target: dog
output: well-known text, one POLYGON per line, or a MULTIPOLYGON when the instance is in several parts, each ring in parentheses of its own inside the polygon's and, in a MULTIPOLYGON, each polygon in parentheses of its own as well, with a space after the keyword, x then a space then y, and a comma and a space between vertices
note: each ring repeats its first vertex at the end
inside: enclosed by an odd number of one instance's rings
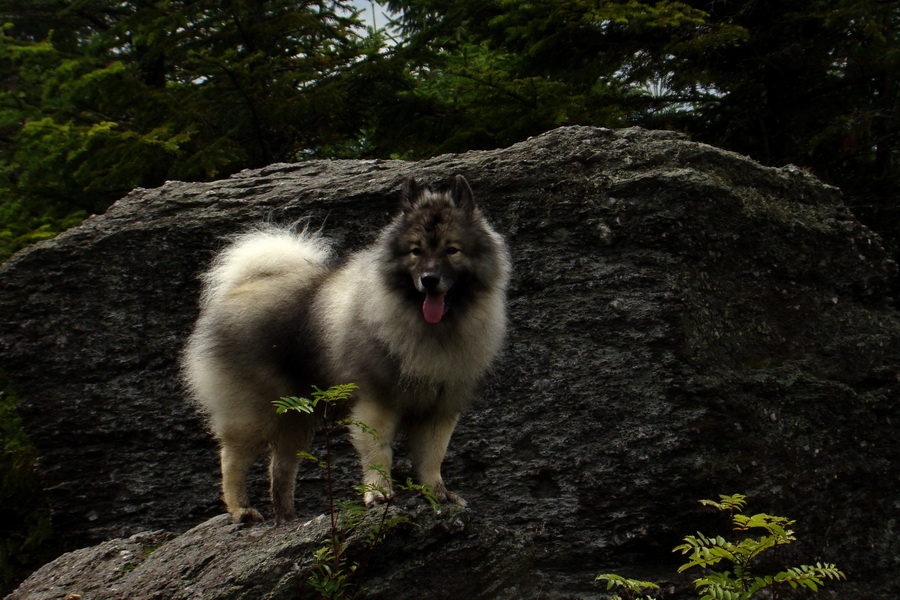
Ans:
POLYGON ((418 483, 428 486, 438 500, 466 506, 464 499, 446 488, 440 471, 448 443, 459 418, 501 350, 506 330, 506 293, 512 265, 505 240, 490 225, 476 205, 469 183, 458 174, 447 187, 434 188, 410 179, 403 184, 400 210, 371 246, 352 254, 342 265, 333 266, 333 253, 327 238, 306 228, 299 233, 272 225, 261 226, 235 237, 217 256, 202 277, 199 317, 182 356, 182 370, 187 387, 220 446, 223 500, 234 522, 258 522, 263 516, 249 504, 246 477, 257 458, 268 450, 272 510, 277 523, 296 518, 294 495, 299 452, 309 449, 316 429, 316 416, 295 412, 277 415, 272 402, 282 397, 307 395, 313 387, 355 382, 358 387, 350 402, 351 440, 361 459, 366 506, 383 501, 391 494, 392 445, 401 426, 405 429, 418 483))

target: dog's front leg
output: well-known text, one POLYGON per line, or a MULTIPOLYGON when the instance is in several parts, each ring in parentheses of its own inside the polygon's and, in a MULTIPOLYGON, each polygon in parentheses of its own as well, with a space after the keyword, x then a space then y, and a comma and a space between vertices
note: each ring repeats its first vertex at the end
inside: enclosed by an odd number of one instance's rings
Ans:
POLYGON ((412 423, 409 432, 409 443, 414 464, 420 484, 429 486, 437 499, 442 502, 452 502, 462 507, 466 506, 465 500, 458 494, 448 491, 442 479, 441 466, 452 434, 459 418, 459 414, 430 414, 412 423))
POLYGON ((359 455, 363 473, 362 482, 365 487, 364 500, 366 506, 372 506, 391 497, 393 493, 390 478, 392 459, 392 446, 400 420, 399 413, 373 400, 361 396, 353 407, 351 428, 352 442, 359 455))

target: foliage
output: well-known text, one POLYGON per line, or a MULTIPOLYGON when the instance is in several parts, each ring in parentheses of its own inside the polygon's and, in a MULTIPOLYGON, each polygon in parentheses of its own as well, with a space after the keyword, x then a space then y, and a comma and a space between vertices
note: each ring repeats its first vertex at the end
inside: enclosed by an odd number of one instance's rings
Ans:
POLYGON ((169 179, 204 180, 225 176, 240 169, 317 155, 323 148, 356 142, 375 96, 359 92, 381 74, 378 36, 363 36, 360 22, 348 2, 272 0, 219 2, 175 0, 123 3, 109 0, 26 3, 0 0, 0 59, 0 220, 5 253, 23 245, 36 230, 53 231, 65 226, 71 216, 98 212, 133 188, 157 186, 169 179))
POLYGON ((4 482, 0 490, 0 571, 0 596, 10 592, 15 585, 36 567, 52 557, 54 549, 49 508, 43 499, 34 470, 36 452, 27 440, 15 411, 18 398, 5 386, 0 389, 0 481, 4 482))
POLYGON ((395 106, 379 115, 377 148, 413 158, 441 152, 502 146, 559 125, 639 126, 687 131, 697 140, 744 153, 768 165, 798 164, 845 190, 859 217, 876 230, 893 238, 900 233, 900 209, 896 204, 900 173, 896 158, 900 149, 900 15, 895 3, 872 0, 845 0, 716 2, 709 0, 649 2, 633 0, 547 0, 538 3, 507 0, 462 0, 448 4, 435 0, 388 0, 404 38, 396 57, 407 61, 416 78, 412 88, 400 94, 395 106))
MULTIPOLYGON (((325 421, 325 456, 321 459, 307 452, 299 453, 302 457, 312 461, 325 471, 329 504, 330 531, 327 543, 315 553, 313 564, 308 571, 307 583, 320 597, 331 600, 353 599, 362 591, 359 583, 366 568, 368 560, 377 545, 383 541, 387 532, 399 526, 412 523, 407 515, 391 513, 393 494, 369 484, 354 486, 358 497, 354 500, 338 501, 335 494, 333 476, 334 463, 331 448, 331 438, 337 430, 349 424, 360 428, 371 435, 377 436, 377 432, 357 420, 332 418, 336 406, 347 401, 357 388, 354 383, 336 385, 324 390, 314 386, 311 398, 297 397, 286 397, 273 402, 278 414, 294 411, 309 414, 320 413, 325 421), (346 556, 350 538, 363 533, 363 542, 368 551, 362 563, 346 556), (374 491, 387 500, 374 516, 359 499, 369 491, 374 491)), ((395 490, 416 492, 425 497, 436 512, 438 505, 437 499, 427 487, 415 484, 409 479, 403 484, 390 479, 382 468, 376 466, 385 481, 389 481, 395 490)))
POLYGON ((756 537, 748 535, 732 542, 719 536, 712 538, 699 533, 695 536, 686 536, 683 543, 673 550, 688 556, 689 560, 679 568, 679 572, 695 567, 707 568, 724 561, 731 563, 731 570, 710 573, 694 581, 702 600, 743 600, 751 597, 763 589, 786 583, 793 588, 802 587, 816 592, 825 579, 833 580, 845 578, 844 574, 831 563, 818 563, 814 566, 806 565, 781 571, 773 575, 759 576, 752 565, 762 552, 795 541, 794 532, 788 528, 795 522, 784 517, 773 516, 763 513, 748 516, 741 513, 745 503, 745 496, 738 494, 730 496, 720 496, 720 502, 702 499, 701 503, 729 513, 733 530, 741 536, 752 530, 762 530, 763 535, 756 537))
POLYGON ((675 89, 683 90, 693 85, 692 81, 706 81, 718 91, 677 123, 706 141, 748 154, 769 165, 793 163, 809 167, 830 182, 841 184, 859 194, 896 194, 897 174, 894 161, 900 144, 900 13, 895 4, 868 0, 815 0, 811 2, 788 1, 775 4, 755 0, 739 3, 691 2, 707 9, 710 21, 743 28, 747 35, 739 44, 722 46, 683 57, 677 65, 675 89))
MULTIPOLYGON (((797 541, 790 527, 795 522, 786 518, 760 513, 749 516, 741 513, 746 504, 744 494, 720 495, 719 501, 700 499, 700 503, 728 514, 736 539, 729 540, 721 536, 712 537, 699 533, 685 537, 684 542, 672 550, 687 556, 688 560, 678 569, 679 573, 695 567, 706 569, 724 562, 729 564, 729 569, 716 571, 710 570, 694 581, 700 600, 748 600, 764 589, 771 589, 776 599, 778 588, 806 589, 815 592, 828 580, 846 579, 845 574, 833 564, 818 562, 814 565, 804 565, 788 568, 771 575, 760 573, 756 565, 762 552, 797 541), (752 530, 761 530, 762 535, 755 537, 748 533, 752 530)), ((643 587, 652 587, 654 584, 623 578, 617 575, 605 574, 595 579, 608 582, 607 590, 616 585, 623 587, 631 593, 638 593, 643 587)))
MULTIPOLYGON (((651 582, 642 581, 623 577, 615 574, 600 574, 594 580, 607 582, 607 590, 611 590, 615 587, 624 589, 629 598, 633 598, 640 600, 652 600, 649 596, 645 596, 641 599, 636 595, 642 593, 644 589, 659 589, 658 585, 651 582)), ((610 600, 622 600, 621 596, 617 595, 613 595, 610 600)))
POLYGON ((396 53, 407 61, 418 79, 416 88, 401 97, 395 114, 382 114, 381 133, 390 147, 399 147, 412 156, 505 145, 560 125, 578 124, 614 127, 631 124, 673 100, 653 93, 649 84, 666 71, 664 64, 671 59, 691 33, 708 48, 730 43, 744 34, 739 27, 706 25, 706 13, 681 2, 583 2, 579 0, 555 0, 539 3, 463 0, 449 6, 436 0, 390 0, 387 5, 400 15, 396 23, 406 39, 396 53))
POLYGON ((285 397, 273 402, 276 409, 277 414, 286 414, 289 410, 313 415, 319 407, 325 408, 347 401, 358 388, 354 383, 335 385, 324 391, 314 385, 311 399, 300 397, 285 397))
POLYGON ((900 13, 893 2, 845 0, 715 2, 711 0, 456 0, 385 0, 393 20, 386 29, 366 31, 349 1, 233 0, 150 0, 138 3, 109 0, 0 1, 0 257, 101 210, 133 188, 157 186, 168 179, 205 180, 224 177, 240 169, 313 158, 426 157, 445 152, 504 146, 561 125, 639 126, 684 130, 702 141, 750 155, 768 165, 798 164, 848 192, 860 218, 890 236, 900 231, 900 212, 895 201, 900 180, 900 13))
MULTIPOLYGON (((308 571, 306 583, 321 597, 330 600, 343 600, 357 597, 363 590, 360 585, 371 555, 390 530, 405 525, 415 525, 408 515, 392 513, 390 509, 394 498, 384 490, 362 485, 354 486, 359 498, 337 502, 330 515, 333 520, 328 542, 315 553, 313 564, 308 571), (380 491, 387 499, 376 513, 370 512, 359 499, 368 491, 380 491), (363 533, 362 542, 367 550, 361 562, 348 557, 346 553, 351 538, 363 533)), ((425 497, 436 511, 438 503, 427 487, 413 483, 409 478, 404 484, 386 477, 395 490, 416 492, 425 497)))

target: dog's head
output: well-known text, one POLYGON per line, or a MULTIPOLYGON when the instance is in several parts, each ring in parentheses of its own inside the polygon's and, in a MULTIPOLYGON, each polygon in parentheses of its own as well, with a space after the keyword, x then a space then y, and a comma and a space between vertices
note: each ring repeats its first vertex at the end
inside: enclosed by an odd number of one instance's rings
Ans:
POLYGON ((427 323, 438 323, 463 308, 485 274, 488 278, 496 268, 496 236, 485 222, 475 203, 472 191, 464 177, 456 175, 448 186, 436 189, 429 186, 422 186, 414 179, 410 178, 404 183, 401 198, 401 211, 389 228, 385 241, 390 247, 396 284, 404 289, 410 301, 421 305, 422 314, 427 323))

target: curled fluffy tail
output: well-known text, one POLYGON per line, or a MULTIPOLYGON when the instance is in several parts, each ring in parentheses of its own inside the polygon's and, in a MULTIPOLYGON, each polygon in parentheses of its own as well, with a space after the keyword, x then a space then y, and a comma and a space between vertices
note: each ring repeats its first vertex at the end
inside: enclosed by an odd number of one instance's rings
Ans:
POLYGON ((229 245, 217 255, 210 267, 202 276, 203 290, 201 297, 201 306, 207 306, 220 300, 237 287, 259 278, 289 276, 302 278, 306 275, 313 277, 324 271, 331 256, 331 250, 327 240, 317 233, 311 233, 305 229, 299 233, 286 228, 268 225, 235 236, 229 245))

